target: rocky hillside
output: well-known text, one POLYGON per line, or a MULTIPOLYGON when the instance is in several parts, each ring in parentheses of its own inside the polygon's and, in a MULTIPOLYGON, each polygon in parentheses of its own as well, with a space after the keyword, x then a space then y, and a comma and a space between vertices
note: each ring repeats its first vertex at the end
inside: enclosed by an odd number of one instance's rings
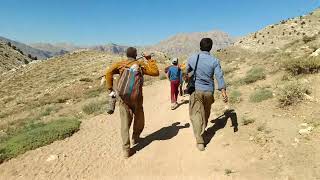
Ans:
POLYGON ((24 54, 21 50, 14 46, 10 44, 5 43, 7 42, 0 41, 0 74, 1 74, 9 70, 15 69, 19 68, 24 65, 27 64, 33 60, 31 59, 24 55, 24 54))
POLYGON ((29 45, 32 47, 49 53, 47 54, 51 57, 63 55, 69 52, 71 52, 78 49, 81 49, 81 47, 73 45, 74 44, 64 43, 57 43, 53 44, 47 43, 34 43, 29 45))
POLYGON ((121 54, 125 53, 125 52, 128 47, 129 46, 124 46, 111 43, 110 44, 102 45, 100 45, 89 47, 89 49, 101 51, 111 53, 117 54, 121 54))
POLYGON ((5 38, 0 36, 0 40, 4 42, 9 42, 14 46, 21 50, 24 54, 28 56, 29 54, 33 57, 37 57, 37 59, 45 59, 51 57, 49 52, 34 48, 23 43, 22 43, 5 38))
POLYGON ((235 44, 243 48, 258 51, 268 51, 277 49, 281 48, 290 43, 296 40, 311 37, 315 35, 320 33, 320 8, 310 13, 310 14, 284 20, 276 24, 269 25, 269 26, 257 32, 251 34, 241 39, 237 42, 235 44))
POLYGON ((187 56, 195 52, 199 51, 199 40, 205 37, 210 37, 213 41, 213 50, 215 50, 227 47, 235 42, 235 38, 234 38, 230 36, 226 33, 219 31, 213 31, 209 32, 204 32, 184 33, 178 34, 153 46, 146 47, 147 49, 160 51, 168 54, 172 56, 187 56))

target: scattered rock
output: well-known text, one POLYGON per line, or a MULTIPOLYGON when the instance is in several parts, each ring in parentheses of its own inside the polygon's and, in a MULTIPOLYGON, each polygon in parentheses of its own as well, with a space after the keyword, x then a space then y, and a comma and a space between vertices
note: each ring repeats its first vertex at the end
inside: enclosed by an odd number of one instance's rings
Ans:
POLYGON ((307 123, 303 123, 298 126, 302 127, 307 127, 309 125, 307 123))
POLYGON ((3 137, 7 135, 7 134, 4 130, 0 130, 0 137, 3 137))
POLYGON ((315 57, 319 56, 320 52, 320 48, 315 51, 309 56, 314 57, 315 57))
POLYGON ((298 145, 297 143, 292 143, 291 145, 296 148, 298 145))
POLYGON ((47 159, 46 161, 48 162, 53 161, 57 159, 58 159, 58 155, 50 155, 47 159))
POLYGON ((310 126, 304 129, 300 129, 299 132, 300 135, 306 135, 310 134, 313 128, 314 127, 310 126))
POLYGON ((250 136, 249 140, 252 141, 254 140, 254 137, 252 136, 250 136))

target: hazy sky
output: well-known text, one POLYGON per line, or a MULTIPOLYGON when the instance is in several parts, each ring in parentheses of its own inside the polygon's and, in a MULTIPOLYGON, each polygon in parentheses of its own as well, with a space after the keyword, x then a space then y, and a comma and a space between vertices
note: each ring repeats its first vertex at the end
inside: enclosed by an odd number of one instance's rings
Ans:
POLYGON ((143 45, 156 43, 177 33, 182 32, 192 32, 209 31, 214 29, 218 29, 226 32, 234 36, 241 36, 258 30, 270 24, 287 18, 305 14, 320 6, 320 0, 0 0, 0 35, 12 39, 27 43, 40 42, 70 42, 83 45, 103 44, 112 42, 115 43, 129 45, 143 45))

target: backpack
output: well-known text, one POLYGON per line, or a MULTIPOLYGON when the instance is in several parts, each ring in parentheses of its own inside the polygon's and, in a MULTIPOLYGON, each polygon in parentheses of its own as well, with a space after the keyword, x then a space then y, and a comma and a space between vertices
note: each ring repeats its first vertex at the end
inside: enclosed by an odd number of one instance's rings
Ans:
POLYGON ((131 67, 127 67, 128 65, 132 63, 133 62, 129 62, 129 63, 125 65, 125 68, 121 74, 117 85, 117 90, 118 96, 127 104, 131 104, 129 103, 136 102, 141 96, 142 98, 143 75, 141 68, 138 64, 132 64, 131 67))
POLYGON ((191 95, 195 90, 196 74, 197 67, 198 65, 199 57, 200 55, 198 54, 195 67, 193 71, 191 72, 189 72, 189 81, 187 85, 187 94, 191 95))

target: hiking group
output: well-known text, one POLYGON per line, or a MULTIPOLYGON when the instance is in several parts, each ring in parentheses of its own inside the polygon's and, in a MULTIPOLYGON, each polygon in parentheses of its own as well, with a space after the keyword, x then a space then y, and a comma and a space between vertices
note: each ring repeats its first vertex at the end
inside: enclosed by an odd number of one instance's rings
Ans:
MULTIPOLYGON (((226 90, 226 85, 223 77, 223 73, 219 61, 214 57, 210 53, 213 43, 210 38, 203 38, 200 42, 200 52, 191 56, 188 60, 186 67, 180 66, 177 58, 172 58, 172 66, 169 66, 165 71, 170 82, 171 90, 171 110, 178 108, 177 100, 179 93, 183 95, 183 80, 188 81, 186 88, 186 93, 190 95, 189 106, 189 114, 196 142, 196 147, 201 151, 205 150, 205 143, 203 137, 208 121, 210 115, 211 107, 214 101, 214 75, 218 83, 218 89, 222 94, 224 102, 228 102, 226 90), (182 75, 185 68, 186 76, 182 75)), ((140 135, 144 129, 145 121, 143 106, 143 97, 142 93, 143 79, 143 75, 155 76, 159 76, 159 70, 156 62, 151 55, 147 55, 137 58, 137 48, 129 47, 126 52, 127 59, 116 63, 107 69, 105 77, 108 92, 111 97, 113 105, 112 110, 107 113, 113 113, 115 98, 118 101, 121 121, 121 130, 122 146, 125 158, 130 157, 134 152, 130 145, 130 135, 129 130, 133 120, 133 131, 131 144, 136 145, 141 140, 140 135), (120 74, 118 82, 114 83, 113 75, 120 74), (140 58, 144 58, 148 61, 141 61, 140 58)))

